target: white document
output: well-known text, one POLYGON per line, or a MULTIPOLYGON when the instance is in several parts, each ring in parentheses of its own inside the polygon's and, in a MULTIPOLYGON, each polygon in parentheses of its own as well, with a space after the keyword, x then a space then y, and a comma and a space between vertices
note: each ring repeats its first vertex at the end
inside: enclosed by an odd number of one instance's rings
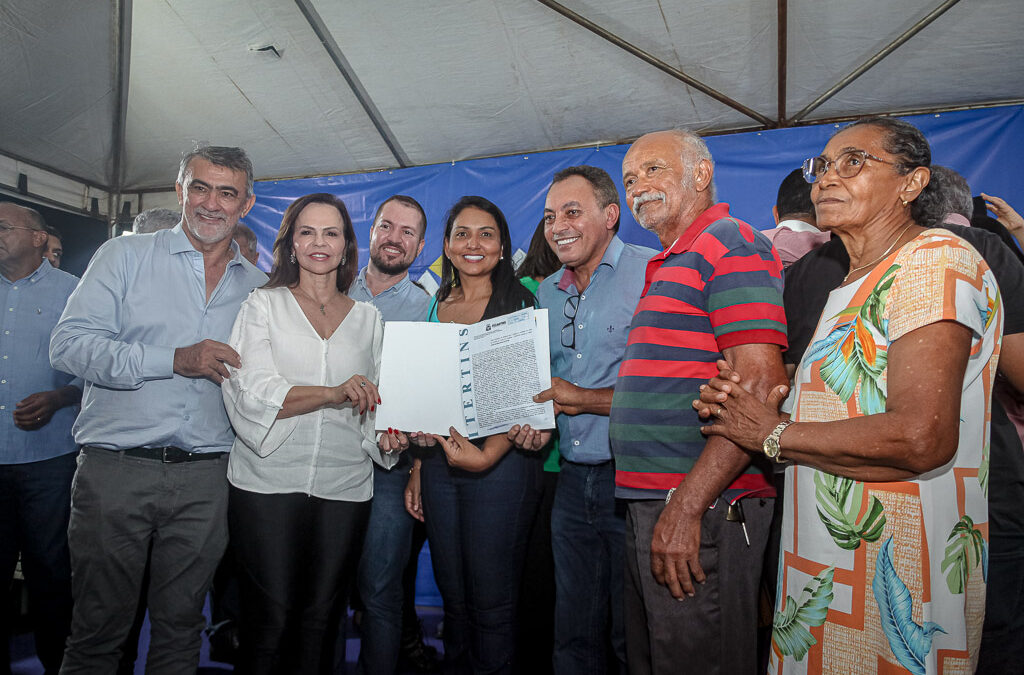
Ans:
POLYGON ((469 325, 420 322, 388 322, 385 326, 379 388, 382 401, 376 412, 377 430, 393 428, 408 432, 417 431, 447 435, 451 426, 471 439, 507 432, 512 426, 528 424, 533 428, 546 429, 555 427, 553 403, 536 404, 532 399, 535 394, 550 387, 550 356, 547 310, 528 309, 469 325))

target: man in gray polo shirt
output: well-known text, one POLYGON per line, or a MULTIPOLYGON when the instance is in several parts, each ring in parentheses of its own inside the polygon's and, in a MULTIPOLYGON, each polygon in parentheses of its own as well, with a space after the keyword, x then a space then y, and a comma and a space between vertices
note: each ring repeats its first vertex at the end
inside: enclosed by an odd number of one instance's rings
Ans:
MULTIPOLYGON (((405 511, 404 497, 411 461, 408 453, 403 453, 395 467, 389 470, 374 465, 374 496, 358 574, 358 590, 365 607, 361 627, 362 638, 358 665, 360 673, 388 675, 396 671, 404 624, 416 618, 408 616, 403 623, 403 572, 410 558, 415 520, 405 511)), ((360 272, 347 293, 352 299, 371 303, 379 309, 385 321, 421 321, 426 319, 430 296, 409 278, 408 270, 423 248, 427 216, 414 198, 396 194, 384 201, 377 210, 370 232, 370 262, 360 272)))

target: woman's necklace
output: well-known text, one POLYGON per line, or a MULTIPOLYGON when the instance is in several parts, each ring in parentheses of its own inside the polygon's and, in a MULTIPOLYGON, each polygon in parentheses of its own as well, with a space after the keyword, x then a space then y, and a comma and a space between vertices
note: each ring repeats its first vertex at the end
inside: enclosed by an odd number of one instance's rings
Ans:
MULTIPOLYGON (((326 316, 326 306, 330 304, 334 299, 334 295, 325 302, 320 302, 319 305, 319 310, 322 315, 326 316)), ((300 288, 296 286, 296 289, 315 304, 319 302, 315 298, 310 295, 300 288)))
POLYGON ((897 236, 886 250, 879 257, 864 265, 851 269, 843 279, 843 284, 855 272, 873 266, 890 254, 904 234, 914 223, 912 220, 897 236))

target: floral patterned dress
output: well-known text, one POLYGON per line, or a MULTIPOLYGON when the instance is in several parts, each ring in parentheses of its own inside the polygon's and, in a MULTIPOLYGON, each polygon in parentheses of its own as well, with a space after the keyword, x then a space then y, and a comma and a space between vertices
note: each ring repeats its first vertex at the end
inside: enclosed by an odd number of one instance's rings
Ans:
POLYGON ((945 230, 928 230, 883 260, 865 277, 832 292, 796 378, 794 418, 797 422, 832 421, 885 412, 886 403, 887 351, 890 344, 913 330, 940 321, 956 321, 972 332, 971 352, 962 390, 958 451, 949 463, 912 480, 881 483, 855 481, 803 466, 787 467, 777 610, 774 620, 771 670, 775 673, 973 673, 983 624, 988 543, 987 500, 990 402, 1002 329, 1002 313, 998 287, 986 264, 968 243, 945 230))

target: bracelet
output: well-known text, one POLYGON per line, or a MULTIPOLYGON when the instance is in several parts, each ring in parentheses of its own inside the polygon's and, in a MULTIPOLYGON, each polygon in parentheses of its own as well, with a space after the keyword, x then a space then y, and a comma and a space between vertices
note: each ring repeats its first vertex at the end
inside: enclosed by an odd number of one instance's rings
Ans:
POLYGON ((676 489, 675 487, 671 488, 670 488, 665 498, 665 505, 667 506, 669 503, 676 489))

